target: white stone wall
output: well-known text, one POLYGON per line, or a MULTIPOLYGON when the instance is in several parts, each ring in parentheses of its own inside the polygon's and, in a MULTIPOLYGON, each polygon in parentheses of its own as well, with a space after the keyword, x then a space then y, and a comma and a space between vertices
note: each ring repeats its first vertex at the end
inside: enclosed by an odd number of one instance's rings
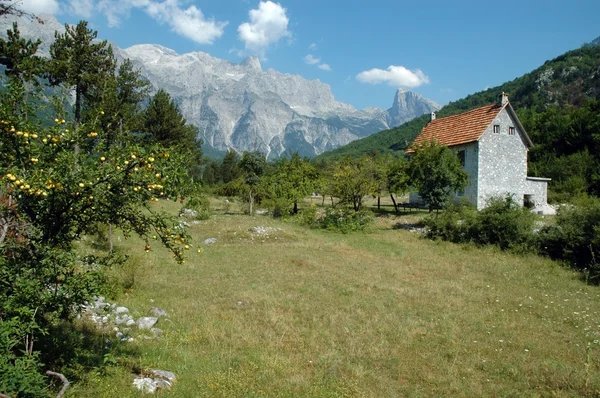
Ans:
POLYGON ((516 201, 522 203, 524 194, 528 194, 533 185, 527 179, 527 144, 516 122, 505 107, 486 130, 479 140, 478 188, 476 205, 478 209, 484 208, 488 199, 493 196, 504 196, 508 194, 513 194, 516 201), (493 133, 493 125, 500 125, 500 133, 493 133), (514 135, 509 135, 509 126, 516 130, 514 135))
POLYGON ((451 147, 452 150, 457 153, 463 149, 465 152, 465 164, 463 169, 469 176, 469 182, 462 196, 458 192, 455 199, 458 200, 465 199, 472 203, 476 203, 478 186, 478 167, 479 169, 478 154, 479 150, 477 142, 467 144, 459 145, 451 147))

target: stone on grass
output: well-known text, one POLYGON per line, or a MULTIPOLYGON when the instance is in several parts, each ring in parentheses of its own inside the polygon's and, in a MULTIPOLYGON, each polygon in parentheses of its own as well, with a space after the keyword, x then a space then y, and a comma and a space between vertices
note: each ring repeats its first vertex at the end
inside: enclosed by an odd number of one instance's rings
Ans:
POLYGON ((167 371, 155 369, 152 369, 151 372, 154 377, 173 382, 176 380, 176 376, 174 373, 167 371))
POLYGON ((157 388, 152 378, 140 377, 134 379, 133 384, 137 389, 144 393, 155 393, 157 388))
POLYGON ((150 314, 156 317, 168 317, 168 313, 163 309, 159 307, 152 307, 149 312, 150 312, 150 314))
POLYGON ((116 313, 114 314, 122 314, 127 313, 129 312, 128 308, 123 306, 119 306, 118 308, 117 306, 114 312, 116 313))
POLYGON ((217 242, 217 239, 215 238, 210 238, 206 239, 201 243, 206 244, 213 244, 217 242))
POLYGON ((154 393, 160 389, 170 389, 177 377, 172 372, 161 370, 154 369, 150 371, 152 377, 136 377, 133 382, 133 385, 139 390, 144 393, 154 393))
POLYGON ((137 324, 138 328, 142 330, 148 330, 152 328, 158 321, 158 317, 143 317, 138 319, 137 324))

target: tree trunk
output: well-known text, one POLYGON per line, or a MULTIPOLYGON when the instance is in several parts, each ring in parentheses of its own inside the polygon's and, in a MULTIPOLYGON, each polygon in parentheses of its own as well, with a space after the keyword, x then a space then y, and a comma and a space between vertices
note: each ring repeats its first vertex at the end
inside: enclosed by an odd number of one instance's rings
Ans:
POLYGON ((398 207, 394 197, 392 193, 390 193, 390 196, 394 206, 395 212, 398 213, 398 207))
POLYGON ((75 108, 75 120, 76 124, 79 124, 81 120, 81 107, 82 94, 80 84, 76 85, 76 89, 75 108))
POLYGON ((250 190, 249 197, 249 210, 251 217, 253 214, 253 195, 252 190, 250 190))
POLYGON ((377 197, 377 209, 380 210, 380 200, 381 198, 379 194, 377 197))
MULTIPOLYGON (((296 214, 298 213, 298 206, 297 201, 294 201, 294 204, 293 213, 296 214)), ((312 199, 311 200, 312 202, 312 199)))
POLYGON ((113 253, 114 248, 112 236, 112 224, 109 224, 108 238, 109 240, 109 253, 113 253))

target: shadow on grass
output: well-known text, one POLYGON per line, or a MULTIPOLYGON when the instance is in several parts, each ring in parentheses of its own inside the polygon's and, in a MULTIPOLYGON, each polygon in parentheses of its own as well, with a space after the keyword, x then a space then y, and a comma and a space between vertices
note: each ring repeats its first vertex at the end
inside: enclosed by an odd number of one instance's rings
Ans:
POLYGON ((47 334, 38 339, 38 348, 41 353, 41 359, 47 369, 63 373, 70 382, 81 380, 85 374, 92 372, 105 373, 108 367, 118 365, 130 368, 133 373, 138 367, 139 350, 126 342, 120 342, 112 329, 98 329, 96 325, 87 321, 76 320, 71 322, 63 322, 50 328, 47 334))

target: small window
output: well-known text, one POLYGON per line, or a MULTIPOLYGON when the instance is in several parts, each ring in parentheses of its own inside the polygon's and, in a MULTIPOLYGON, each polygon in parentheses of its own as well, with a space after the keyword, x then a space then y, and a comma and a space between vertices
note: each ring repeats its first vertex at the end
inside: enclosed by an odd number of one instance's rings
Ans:
POLYGON ((495 134, 499 134, 500 132, 500 125, 494 125, 493 128, 493 133, 495 134))
POLYGON ((511 135, 515 135, 515 128, 511 126, 510 128, 509 126, 508 134, 511 135))
POLYGON ((464 167, 465 166, 466 154, 465 150, 460 150, 459 152, 458 150, 457 156, 462 167, 464 167))

